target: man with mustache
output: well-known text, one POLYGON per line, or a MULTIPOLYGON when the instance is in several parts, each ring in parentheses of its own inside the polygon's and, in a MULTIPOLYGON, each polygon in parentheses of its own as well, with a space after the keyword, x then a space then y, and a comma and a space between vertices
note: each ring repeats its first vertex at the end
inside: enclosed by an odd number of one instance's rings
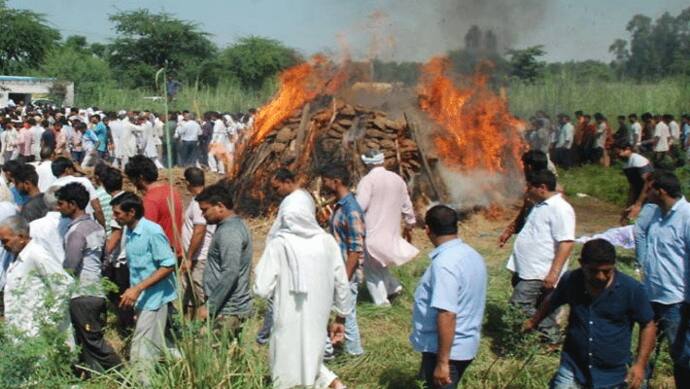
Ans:
POLYGON ((616 253, 612 244, 602 239, 595 239, 584 244, 579 262, 581 267, 564 275, 554 292, 550 295, 531 318, 525 322, 523 328, 527 331, 535 329, 542 319, 561 305, 569 305, 570 312, 560 365, 549 386, 554 389, 573 388, 639 388, 645 378, 645 370, 655 343, 656 327, 653 319, 654 315, 643 286, 634 279, 616 270, 616 253), (636 322, 640 328, 638 355, 634 363, 631 354, 632 330, 636 322))
POLYGON ((644 284, 660 332, 668 343, 674 366, 674 376, 677 387, 688 387, 690 383, 690 342, 687 322, 689 297, 687 282, 687 264, 690 257, 690 205, 684 197, 680 180, 672 173, 660 170, 652 173, 647 190, 647 203, 642 210, 635 225, 636 258, 644 273, 644 284))

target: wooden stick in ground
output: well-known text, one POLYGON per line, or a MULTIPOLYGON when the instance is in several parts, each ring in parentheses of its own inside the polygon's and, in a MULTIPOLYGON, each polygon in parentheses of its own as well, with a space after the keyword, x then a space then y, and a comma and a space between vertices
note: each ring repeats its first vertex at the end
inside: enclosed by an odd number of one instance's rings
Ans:
POLYGON ((421 146, 417 132, 416 125, 410 122, 406 114, 403 114, 408 128, 410 128, 412 137, 417 146, 418 151, 420 156, 422 160, 423 166, 435 195, 438 201, 442 199, 433 177, 425 154, 421 146))
POLYGON ((310 103, 306 103, 303 108, 300 123, 299 125, 295 142, 295 146, 296 155, 300 156, 302 151, 304 142, 306 138, 307 134, 308 125, 310 121, 309 119, 310 107, 310 103))
POLYGON ((398 171, 401 177, 403 176, 403 172, 401 155, 400 150, 398 138, 396 138, 394 144, 395 142, 396 159, 398 167, 398 171))

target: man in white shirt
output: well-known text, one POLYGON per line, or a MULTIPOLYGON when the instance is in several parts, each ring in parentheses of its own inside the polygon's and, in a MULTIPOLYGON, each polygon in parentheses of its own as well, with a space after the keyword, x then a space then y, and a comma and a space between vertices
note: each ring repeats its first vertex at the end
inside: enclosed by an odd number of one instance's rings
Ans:
POLYGON ((656 163, 661 162, 670 149, 670 144, 672 143, 670 131, 669 127, 664 121, 662 115, 657 115, 654 119, 656 123, 653 136, 653 150, 655 154, 654 159, 656 163))
POLYGON ((663 117, 663 121, 668 125, 670 134, 673 144, 679 144, 681 135, 680 127, 676 121, 674 120, 674 116, 670 114, 664 114, 663 117))
POLYGON ((54 151, 51 149, 45 147, 41 149, 40 157, 40 161, 30 163, 35 166, 38 177, 38 188, 40 192, 44 192, 53 184, 56 179, 52 172, 52 160, 54 156, 54 151))
POLYGON ((642 132, 642 126, 639 121, 637 114, 633 113, 628 116, 630 124, 630 129, 629 133, 630 137, 630 143, 634 148, 636 150, 639 148, 641 140, 642 132))
POLYGON ((86 213, 92 216, 103 226, 105 225, 105 219, 99 199, 95 189, 93 185, 89 179, 85 177, 78 177, 73 175, 76 170, 72 161, 65 157, 58 157, 53 162, 51 166, 53 174, 57 179, 53 182, 52 186, 61 187, 72 182, 77 182, 83 185, 89 193, 90 202, 86 209, 86 213))
POLYGON ((127 163, 122 159, 126 157, 124 157, 122 147, 123 149, 123 143, 124 127, 122 111, 120 111, 116 118, 112 118, 109 122, 110 131, 112 139, 113 145, 113 151, 114 157, 113 162, 113 166, 118 167, 122 167, 127 163))
MULTIPOLYGON (((193 198, 184 213, 182 232, 182 242, 187 255, 179 269, 183 275, 180 280, 183 291, 184 289, 183 304, 184 309, 190 308, 195 311, 204 305, 205 298, 203 286, 203 276, 209 249, 216 227, 215 225, 208 225, 197 201, 193 198)), ((205 184, 204 170, 196 167, 189 167, 183 172, 189 193, 194 197, 203 191, 205 184)))
POLYGON ((626 209, 622 212, 621 225, 627 225, 630 220, 634 220, 639 214, 642 206, 646 198, 648 188, 650 183, 649 179, 654 170, 649 160, 640 154, 633 152, 633 146, 626 142, 614 144, 614 153, 624 162, 623 171, 629 183, 628 198, 626 204, 626 209))
POLYGON ((184 114, 184 119, 180 122, 175 131, 175 138, 179 138, 181 142, 180 162, 184 167, 193 166, 196 162, 196 148, 198 145, 198 140, 201 133, 201 126, 195 121, 190 113, 184 114))
POLYGON ((65 257, 64 246, 64 237, 69 226, 69 219, 64 217, 56 210, 57 200, 55 193, 60 187, 52 186, 43 194, 43 199, 49 212, 43 217, 30 222, 30 236, 33 240, 44 248, 62 266, 65 257))
MULTIPOLYGON (((509 302, 521 309, 530 317, 535 313, 538 305, 548 293, 554 289, 567 267, 567 262, 574 245, 575 233, 575 214, 573 209, 556 190, 556 176, 546 169, 530 174, 527 179, 527 196, 536 203, 526 219, 525 224, 515 240, 514 247, 507 266, 513 273, 513 292, 509 302)), ((557 344, 560 339, 560 333, 556 318, 558 312, 554 312, 540 323, 539 330, 550 344, 557 344)))
POLYGON ((16 256, 7 271, 7 278, 4 294, 5 315, 6 323, 30 336, 38 335, 42 322, 46 321, 50 324, 57 325, 59 329, 70 332, 66 301, 69 297, 68 287, 72 283, 71 278, 57 261, 40 245, 31 239, 29 235, 29 224, 19 216, 12 216, 0 222, 0 239, 5 249, 16 256))
POLYGON ((231 148, 228 129, 220 116, 217 112, 213 112, 211 116, 213 123, 213 133, 211 143, 209 147, 208 160, 210 169, 221 174, 225 174, 225 163, 231 148))
POLYGON ((30 131, 32 135, 32 140, 31 149, 35 160, 40 160, 41 138, 45 130, 37 120, 36 118, 29 118, 28 122, 31 126, 30 131))
POLYGON ((555 145, 555 160, 556 164, 566 169, 572 167, 572 147, 574 136, 574 127, 570 121, 570 117, 566 114, 563 113, 559 115, 559 120, 560 126, 558 130, 555 145))

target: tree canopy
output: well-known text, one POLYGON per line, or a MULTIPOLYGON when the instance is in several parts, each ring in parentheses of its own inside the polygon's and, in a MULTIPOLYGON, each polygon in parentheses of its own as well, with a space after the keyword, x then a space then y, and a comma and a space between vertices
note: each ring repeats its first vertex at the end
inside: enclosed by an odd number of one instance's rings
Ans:
POLYGON ((132 87, 153 85, 155 73, 161 68, 165 67, 169 73, 179 73, 184 71, 184 75, 188 77, 195 73, 202 61, 212 59, 217 51, 216 47, 208 38, 209 34, 199 30, 199 26, 193 23, 177 19, 166 13, 152 13, 144 9, 132 11, 120 12, 110 16, 110 20, 115 23, 115 29, 118 34, 117 38, 111 44, 108 51, 108 61, 118 81, 124 85, 132 87))
POLYGON ((546 65, 546 63, 537 59, 546 54, 541 44, 524 49, 518 50, 508 50, 508 56, 510 57, 509 66, 509 76, 529 82, 535 82, 542 75, 546 65))
POLYGON ((220 63, 223 70, 231 74, 245 87, 260 88, 266 80, 282 70, 293 65, 302 60, 301 56, 294 50, 285 46, 280 41, 256 36, 250 36, 239 39, 236 43, 222 51, 220 55, 220 63))
POLYGON ((656 79, 676 75, 690 75, 690 6, 674 17, 667 12, 659 16, 656 20, 644 15, 637 14, 628 22, 626 29, 630 35, 630 40, 618 39, 609 47, 609 51, 614 54, 615 58, 612 65, 621 76, 628 76, 639 80, 644 79, 656 79))
POLYGON ((58 31, 46 25, 42 15, 31 11, 8 8, 5 0, 0 0, 0 47, 0 72, 7 74, 18 74, 39 66, 44 60, 46 55, 61 37, 58 31))

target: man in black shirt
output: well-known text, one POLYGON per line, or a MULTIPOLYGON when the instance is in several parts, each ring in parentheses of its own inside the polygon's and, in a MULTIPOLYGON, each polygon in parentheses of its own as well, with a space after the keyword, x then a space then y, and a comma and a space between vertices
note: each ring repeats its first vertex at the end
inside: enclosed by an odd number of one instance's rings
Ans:
POLYGON ((20 214, 23 217, 29 222, 43 217, 47 214, 48 209, 43 199, 43 195, 38 188, 38 175, 34 166, 29 164, 26 164, 14 174, 14 178, 17 189, 21 194, 29 196, 29 200, 22 206, 20 214))

